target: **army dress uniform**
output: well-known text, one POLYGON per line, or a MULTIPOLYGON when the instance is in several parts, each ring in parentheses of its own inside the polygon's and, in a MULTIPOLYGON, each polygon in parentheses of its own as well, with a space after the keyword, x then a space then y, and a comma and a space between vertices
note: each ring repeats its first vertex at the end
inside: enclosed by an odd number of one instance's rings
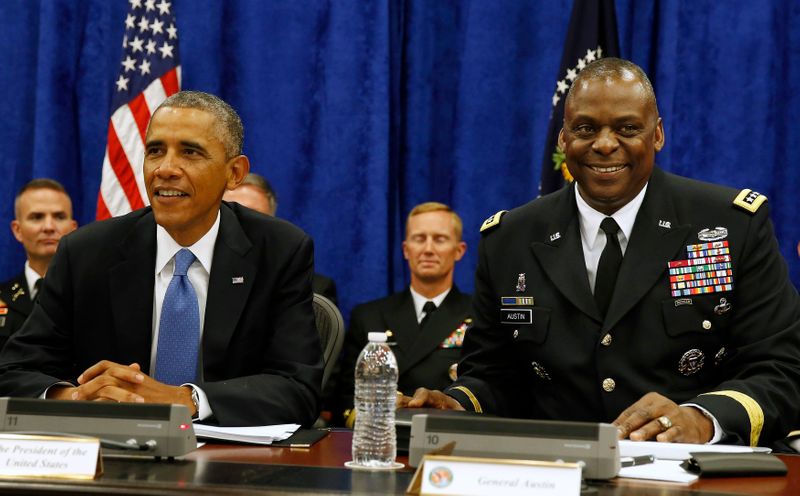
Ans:
POLYGON ((9 337, 21 327, 33 309, 33 303, 30 297, 24 272, 14 278, 0 285, 0 350, 9 337))
POLYGON ((347 418, 353 405, 355 363, 361 351, 368 341, 368 332, 387 332, 387 341, 397 359, 399 372, 398 389, 406 395, 411 395, 419 387, 441 390, 450 385, 455 377, 455 366, 460 358, 462 342, 471 324, 471 295, 460 292, 454 285, 439 307, 431 314, 423 330, 418 323, 412 295, 409 288, 384 298, 358 305, 351 314, 350 325, 346 334, 335 386, 339 404, 333 407, 334 414, 343 414, 347 418))
POLYGON ((569 187, 487 220, 482 230, 474 300, 475 324, 465 340, 458 381, 445 391, 468 409, 511 417, 610 422, 647 392, 655 391, 680 404, 693 402, 714 415, 724 431, 722 442, 761 446, 783 437, 796 425, 800 400, 800 298, 790 281, 770 223, 765 197, 749 190, 739 191, 672 175, 655 168, 632 230, 606 317, 602 319, 589 286, 582 247, 574 187, 569 187))

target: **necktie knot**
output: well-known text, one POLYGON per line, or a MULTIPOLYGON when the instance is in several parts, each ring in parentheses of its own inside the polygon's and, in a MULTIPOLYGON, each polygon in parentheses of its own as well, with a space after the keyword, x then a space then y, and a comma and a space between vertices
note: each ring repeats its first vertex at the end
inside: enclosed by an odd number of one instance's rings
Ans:
POLYGON ((600 227, 604 232, 605 234, 610 235, 614 235, 619 232, 620 228, 616 221, 611 217, 605 217, 601 223, 600 227))
POLYGON ((189 250, 183 247, 175 256, 175 266, 173 274, 175 276, 183 276, 187 275, 188 269, 191 265, 196 259, 195 255, 189 250))
POLYGON ((39 290, 40 290, 43 283, 43 278, 40 278, 36 280, 34 284, 34 289, 37 294, 38 294, 39 290))
POLYGON ((430 314, 437 309, 437 308, 436 304, 432 301, 427 301, 423 306, 423 312, 425 312, 426 316, 430 314))

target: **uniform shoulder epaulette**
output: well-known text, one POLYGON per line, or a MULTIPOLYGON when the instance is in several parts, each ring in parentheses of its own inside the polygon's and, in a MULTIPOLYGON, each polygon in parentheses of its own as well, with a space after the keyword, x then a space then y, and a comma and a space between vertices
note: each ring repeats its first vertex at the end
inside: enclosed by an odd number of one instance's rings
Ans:
POLYGON ((489 230, 500 224, 502 216, 508 211, 506 210, 501 210, 486 219, 483 223, 480 229, 481 234, 489 230))
POLYGON ((757 192, 747 189, 743 189, 736 197, 733 201, 733 205, 751 213, 756 213, 760 206, 767 201, 767 197, 757 192))

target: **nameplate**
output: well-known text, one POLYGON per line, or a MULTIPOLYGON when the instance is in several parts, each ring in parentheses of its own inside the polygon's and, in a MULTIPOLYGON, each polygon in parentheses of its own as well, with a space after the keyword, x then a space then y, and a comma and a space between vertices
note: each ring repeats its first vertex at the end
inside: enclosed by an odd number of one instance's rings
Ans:
POLYGON ((99 439, 94 438, 81 438, 54 436, 14 434, 0 434, 0 478, 39 478, 92 479, 102 473, 99 439))
POLYGON ((407 491, 410 494, 435 495, 481 496, 489 494, 495 495, 556 496, 569 495, 579 496, 581 487, 581 465, 574 463, 563 463, 538 461, 451 456, 425 455, 407 491))

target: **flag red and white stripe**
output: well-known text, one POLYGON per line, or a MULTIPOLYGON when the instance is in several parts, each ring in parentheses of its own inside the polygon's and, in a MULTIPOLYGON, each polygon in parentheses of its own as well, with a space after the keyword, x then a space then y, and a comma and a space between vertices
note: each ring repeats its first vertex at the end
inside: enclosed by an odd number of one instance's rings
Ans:
POLYGON ((125 22, 126 26, 120 71, 114 85, 112 104, 113 112, 109 121, 106 152, 104 157, 96 217, 102 219, 125 214, 148 204, 142 169, 146 128, 152 113, 164 99, 180 90, 181 70, 178 60, 178 46, 177 31, 171 3, 161 0, 157 5, 155 0, 129 0, 130 6, 125 22))

